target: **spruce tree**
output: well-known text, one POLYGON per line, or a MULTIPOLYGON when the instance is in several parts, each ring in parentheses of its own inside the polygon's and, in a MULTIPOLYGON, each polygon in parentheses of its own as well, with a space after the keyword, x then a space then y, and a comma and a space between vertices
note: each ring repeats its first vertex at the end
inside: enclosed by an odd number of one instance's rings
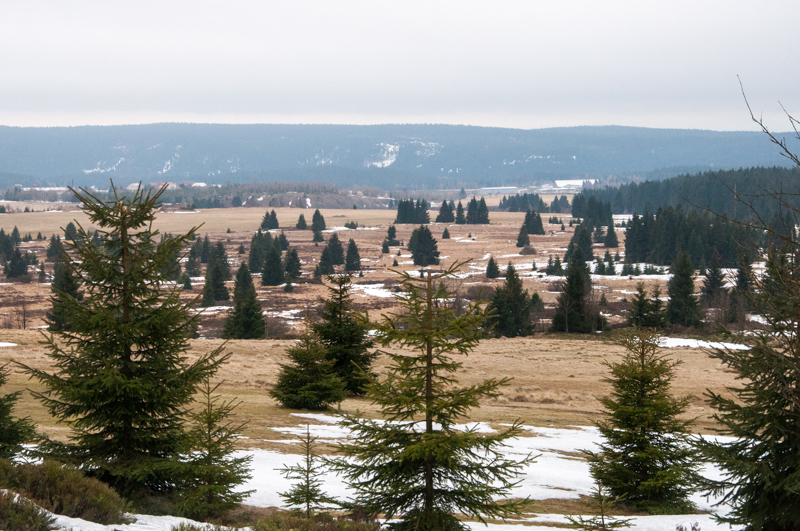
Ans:
POLYGON ((338 506, 338 502, 325 494, 322 490, 322 482, 319 478, 324 474, 324 464, 319 462, 315 452, 315 443, 318 438, 310 436, 310 426, 306 425, 306 435, 299 438, 301 442, 301 463, 294 466, 288 466, 278 469, 285 478, 297 481, 288 492, 278 494, 286 501, 285 506, 291 508, 298 507, 304 510, 305 518, 310 519, 314 517, 315 511, 331 505, 338 506))
POLYGON ((466 224, 475 224, 479 223, 478 206, 478 202, 474 196, 468 203, 466 218, 466 224))
POLYGON ((4 272, 8 280, 17 279, 24 279, 27 275, 27 265, 18 247, 15 247, 9 260, 4 269, 4 272))
POLYGON ((178 496, 180 511, 184 516, 195 519, 205 519, 211 517, 218 517, 240 505, 242 501, 255 491, 234 490, 251 478, 249 467, 253 456, 231 457, 236 449, 236 440, 244 424, 235 424, 230 421, 230 416, 239 404, 236 399, 222 400, 220 396, 215 394, 221 383, 212 386, 207 378, 200 387, 200 396, 197 401, 201 409, 188 414, 192 426, 188 434, 188 445, 191 451, 185 464, 189 474, 187 486, 179 491, 178 496))
POLYGON ((667 317, 670 323, 691 327, 699 325, 700 321, 700 314, 694 292, 694 284, 693 280, 694 270, 689 256, 682 252, 677 255, 676 261, 672 266, 671 271, 673 275, 668 284, 668 290, 669 300, 666 307, 667 317))
POLYGON ((349 241, 345 259, 345 269, 347 272, 360 271, 361 269, 360 261, 361 261, 359 253, 358 248, 354 240, 351 238, 349 241))
POLYGON ((320 321, 311 324, 311 328, 327 350, 327 358, 333 362, 332 369, 344 383, 345 389, 350 393, 356 395, 364 395, 367 379, 365 375, 370 375, 370 368, 377 354, 368 351, 374 346, 368 335, 369 325, 358 316, 353 305, 351 294, 352 285, 350 275, 329 276, 328 298, 321 300, 322 304, 317 311, 320 321))
POLYGON ((652 291, 652 296, 648 298, 643 282, 637 283, 637 292, 632 301, 627 318, 630 325, 638 327, 657 328, 663 328, 665 324, 665 314, 662 301, 660 299, 660 290, 659 286, 655 286, 652 291))
POLYGON ((223 281, 231 280, 232 276, 226 250, 223 241, 218 241, 215 245, 211 247, 209 262, 214 264, 218 271, 223 281))
POLYGON ((516 245, 518 247, 524 247, 530 245, 530 242, 528 234, 526 225, 523 223, 518 234, 516 245))
POLYGON ((45 255, 47 261, 53 261, 59 258, 63 251, 61 247, 60 238, 52 234, 45 255))
POLYGON ((411 251, 414 264, 420 266, 437 265, 439 262, 439 254, 437 242, 426 225, 422 225, 414 230, 408 243, 408 249, 411 251))
POLYGON ((278 286, 284 282, 284 270, 281 258, 281 253, 280 246, 276 239, 267 251, 262 272, 262 277, 261 281, 263 286, 278 286))
MULTIPOLYGON (((4 395, 0 395, 0 459, 10 459, 24 450, 23 444, 33 442, 36 436, 34 423, 28 418, 17 418, 11 415, 16 404, 22 394, 21 390, 4 395)), ((7 383, 9 371, 6 365, 0 367, 0 389, 7 383)))
POLYGON ((279 228, 279 224, 276 213, 273 209, 270 213, 269 218, 269 224, 268 228, 271 229, 277 229, 279 228))
POLYGON ((387 235, 386 239, 389 246, 396 246, 401 243, 397 240, 396 233, 396 228, 394 225, 390 225, 387 230, 387 235))
POLYGON ((297 250, 294 248, 290 248, 287 252, 284 258, 284 262, 283 266, 285 275, 293 279, 298 279, 301 275, 301 262, 297 250))
POLYGON ((689 498, 699 480, 696 454, 689 446, 688 430, 692 422, 677 418, 687 410, 692 397, 673 398, 670 392, 670 385, 675 376, 675 368, 681 362, 669 360, 658 352, 659 334, 646 329, 635 329, 622 338, 621 343, 626 350, 625 356, 621 362, 607 363, 612 375, 605 380, 613 386, 612 397, 600 398, 609 419, 596 423, 604 439, 598 452, 586 452, 592 475, 598 484, 608 489, 613 496, 624 496, 627 502, 642 510, 657 514, 684 514, 696 509, 689 498))
POLYGON ((201 268, 201 263, 199 253, 194 246, 190 250, 188 254, 185 269, 185 273, 190 277, 198 277, 202 275, 201 268))
POLYGON ((326 410, 329 406, 341 402, 345 397, 345 384, 333 371, 333 361, 328 359, 327 350, 317 338, 310 336, 306 336, 298 343, 286 349, 290 364, 281 364, 277 382, 269 394, 285 407, 295 409, 326 410))
POLYGON ((457 206, 455 223, 458 224, 466 224, 467 222, 465 215, 463 206, 461 202, 460 200, 457 206))
POLYGON ((227 287, 225 286, 224 273, 218 260, 211 260, 207 266, 203 291, 201 302, 201 306, 205 307, 214 306, 216 301, 229 300, 230 296, 227 287))
POLYGON ((265 324, 260 303, 257 299, 255 286, 247 264, 242 263, 236 275, 233 300, 234 305, 233 310, 229 313, 224 325, 222 335, 223 339, 259 339, 264 337, 265 331, 265 324))
POLYGON ((301 213, 296 224, 295 228, 299 230, 306 230, 308 227, 305 219, 304 214, 301 213))
POLYGON ((490 224, 489 213, 488 208, 486 204, 485 199, 482 197, 478 204, 477 217, 477 223, 482 224, 490 224))
POLYGON ((451 236, 450 235, 448 228, 446 227, 443 232, 441 238, 444 239, 450 239, 451 236))
POLYGON ((323 242, 324 238, 320 229, 312 229, 313 234, 312 239, 313 242, 323 242))
POLYGON ((526 227, 527 233, 530 235, 543 235, 545 234, 540 214, 536 212, 529 209, 526 213, 524 222, 526 227))
POLYGON ((52 305, 50 310, 45 317, 50 332, 59 332, 67 330, 69 326, 69 319, 67 315, 68 307, 65 301, 68 298, 72 298, 77 302, 81 302, 83 298, 83 293, 79 291, 79 282, 72 270, 68 256, 64 254, 58 259, 54 265, 50 301, 52 305))
POLYGON ((612 496, 607 488, 595 484, 595 487, 590 495, 592 510, 598 515, 587 518, 580 516, 565 516, 568 521, 582 531, 612 531, 619 529, 631 527, 631 523, 632 519, 616 519, 608 514, 612 511, 616 511, 619 504, 623 501, 624 497, 616 496, 612 496))
POLYGON ((157 244, 158 232, 150 230, 166 186, 155 193, 138 190, 133 194, 106 202, 83 190, 74 192, 93 225, 106 236, 101 246, 90 240, 82 227, 77 227, 75 238, 64 245, 74 256, 71 266, 82 280, 84 300, 65 299, 68 330, 46 337, 46 347, 57 372, 53 373, 21 365, 47 389, 33 393, 55 417, 69 423, 72 431, 68 442, 45 441, 38 449, 47 456, 73 463, 127 495, 144 491, 164 491, 173 488, 185 465, 180 460, 186 437, 183 429, 185 414, 199 383, 212 376, 228 356, 221 355, 221 347, 189 364, 184 357, 199 320, 180 299, 180 287, 166 282, 163 266, 175 260, 194 233, 169 237, 157 244))
POLYGON ((438 214, 435 220, 438 223, 451 223, 455 221, 455 216, 447 201, 443 200, 438 214))
POLYGON ((329 239, 327 245, 333 265, 342 265, 345 263, 344 256, 344 251, 341 242, 338 237, 338 233, 334 232, 329 239))
POLYGON ((619 248, 619 243, 618 238, 615 230, 613 226, 609 226, 607 233, 603 241, 605 248, 619 248))
POLYGON ((316 209, 312 217, 312 223, 311 227, 313 231, 318 231, 320 232, 326 230, 326 226, 324 218, 318 209, 316 209))
POLYGON ((592 261, 594 257, 592 250, 592 241, 590 229, 582 223, 576 227, 567 249, 564 260, 565 262, 569 262, 576 248, 580 249, 582 252, 582 260, 586 262, 592 261))
POLYGON ((496 262, 491 255, 487 264, 486 273, 486 277, 489 279, 494 279, 498 278, 500 273, 499 268, 496 262))
POLYGON ((323 250, 321 254, 320 259, 317 266, 318 277, 326 275, 333 275, 335 271, 333 262, 331 258, 330 249, 326 246, 323 250))
POLYGON ((763 330, 756 330, 750 335, 729 335, 729 340, 742 343, 750 349, 715 349, 709 355, 735 374, 736 382, 720 394, 707 389, 705 394, 726 439, 702 439, 695 442, 705 459, 720 467, 722 480, 706 482, 705 488, 731 508, 727 514, 719 517, 719 521, 751 531, 774 529, 791 530, 800 528, 800 506, 798 502, 798 471, 800 467, 800 410, 798 406, 798 383, 800 379, 800 289, 800 248, 796 239, 767 227, 770 243, 763 277, 750 277, 755 295, 751 301, 755 310, 766 322, 763 330))
POLYGON ((551 331, 555 332, 578 333, 591 333, 603 326, 604 321, 597 313, 589 308, 587 299, 591 291, 590 278, 582 257, 582 251, 578 245, 573 253, 566 272, 566 280, 558 297, 556 310, 552 320, 551 331))
POLYGON ((278 243, 281 250, 284 251, 288 250, 290 244, 286 235, 282 230, 276 239, 278 243))
POLYGON ((506 270, 504 285, 497 289, 488 308, 490 316, 487 321, 488 326, 493 327, 492 331, 495 335, 509 337, 527 336, 533 334, 533 326, 531 320, 531 313, 535 300, 539 300, 538 293, 531 297, 523 287, 513 265, 509 263, 506 270))
POLYGON ((390 251, 389 244, 387 240, 385 238, 382 243, 381 252, 383 254, 388 254, 390 251))
POLYGON ((201 263, 203 264, 207 264, 211 256, 211 245, 210 240, 207 234, 206 234, 199 247, 201 263))
POLYGON ((503 442, 519 434, 519 424, 489 435, 456 427, 484 397, 497 396, 499 387, 509 380, 488 380, 474 386, 459 387, 456 376, 463 364, 453 356, 467 354, 478 345, 486 313, 472 304, 462 316, 447 306, 433 303, 455 296, 446 290, 441 280, 457 272, 455 265, 440 275, 429 274, 421 281, 404 272, 402 278, 404 311, 385 317, 377 326, 380 344, 397 346, 402 353, 385 353, 391 360, 385 379, 371 381, 367 395, 380 409, 385 423, 345 414, 341 426, 353 433, 353 438, 339 447, 342 457, 332 461, 332 469, 342 475, 354 492, 354 505, 363 508, 368 515, 384 514, 389 530, 467 530, 467 526, 454 516, 456 512, 484 521, 485 517, 500 518, 519 513, 521 502, 501 503, 495 500, 508 496, 517 476, 531 460, 508 461, 499 453, 503 442))
POLYGON ((701 301, 707 307, 715 304, 719 304, 721 300, 727 293, 725 286, 725 276, 719 266, 719 260, 717 256, 712 256, 711 264, 707 269, 706 274, 701 291, 701 301))

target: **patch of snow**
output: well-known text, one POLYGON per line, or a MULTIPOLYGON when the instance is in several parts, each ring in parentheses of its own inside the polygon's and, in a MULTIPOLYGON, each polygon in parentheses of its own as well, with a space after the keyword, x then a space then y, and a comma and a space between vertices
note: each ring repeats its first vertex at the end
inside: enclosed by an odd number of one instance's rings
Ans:
POLYGON ((663 348, 679 348, 683 347, 688 348, 701 348, 718 349, 741 350, 749 350, 749 346, 733 343, 713 342, 709 342, 693 339, 680 338, 662 337, 659 342, 659 346, 663 348))
POLYGON ((363 293, 362 297, 371 296, 381 298, 391 298, 395 297, 395 293, 384 287, 384 283, 377 283, 375 284, 353 284, 352 288, 354 291, 363 293))
POLYGON ((5 347, 14 347, 18 346, 18 345, 14 343, 4 342, 0 342, 0 348, 5 347))

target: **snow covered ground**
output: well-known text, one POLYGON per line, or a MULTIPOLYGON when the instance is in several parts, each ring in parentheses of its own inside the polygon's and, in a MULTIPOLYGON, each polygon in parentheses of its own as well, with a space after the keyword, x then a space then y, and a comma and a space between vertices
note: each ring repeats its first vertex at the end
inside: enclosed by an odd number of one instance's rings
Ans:
MULTIPOLYGON (((535 462, 526 467, 519 485, 511 496, 538 499, 560 498, 568 499, 590 494, 593 485, 587 463, 575 454, 584 449, 595 450, 602 437, 595 427, 558 428, 523 426, 524 435, 509 440, 504 452, 509 459, 521 459, 530 454, 538 456, 535 462)), ((245 503, 259 507, 281 506, 283 502, 278 493, 290 490, 291 482, 283 477, 277 469, 299 464, 301 456, 272 450, 253 449, 236 452, 236 456, 252 456, 252 478, 240 490, 256 490, 245 503)), ((58 525, 78 531, 168 531, 171 527, 188 520, 172 517, 133 515, 136 520, 135 524, 103 526, 72 518, 58 517, 58 525)), ((674 516, 647 516, 634 518, 632 529, 639 531, 672 531, 679 523, 689 528, 691 523, 698 522, 704 531, 729 529, 717 524, 711 515, 678 515, 674 516)), ((346 441, 349 433, 338 425, 339 417, 322 414, 296 414, 295 416, 308 420, 311 435, 319 438, 319 442, 335 443, 346 441)), ((564 515, 538 514, 501 524, 490 524, 488 531, 521 531, 533 524, 538 531, 564 531, 556 525, 567 523, 564 515)), ((323 477, 324 489, 327 494, 340 499, 347 499, 351 494, 344 482, 334 474, 328 473, 323 477)), ((692 499, 702 511, 726 511, 725 507, 713 507, 714 501, 695 494, 692 499)), ((272 430, 285 435, 304 435, 307 427, 301 426, 277 427, 272 430)), ((489 424, 479 423, 461 427, 474 427, 481 432, 493 431, 489 424)), ((701 472, 708 477, 719 478, 719 471, 706 467, 701 472)), ((297 440, 280 439, 288 446, 298 444, 297 440)), ((469 524, 472 529, 488 529, 483 524, 469 524)))

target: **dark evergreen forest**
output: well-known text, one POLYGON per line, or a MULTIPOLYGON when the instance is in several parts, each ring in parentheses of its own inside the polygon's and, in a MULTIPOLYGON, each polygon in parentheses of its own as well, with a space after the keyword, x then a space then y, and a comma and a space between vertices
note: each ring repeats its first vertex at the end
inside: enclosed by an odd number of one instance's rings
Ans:
POLYGON ((648 207, 652 211, 662 208, 682 206, 685 210, 708 209, 713 212, 741 219, 755 211, 765 220, 772 220, 778 213, 778 202, 765 195, 765 190, 776 191, 782 190, 792 196, 783 196, 790 206, 800 207, 800 169, 779 167, 756 167, 744 169, 706 172, 692 175, 687 174, 659 181, 648 181, 601 189, 586 190, 575 196, 573 203, 593 197, 602 202, 609 202, 614 214, 643 213, 648 207), (735 200, 734 191, 747 201, 752 201, 753 211, 735 200))

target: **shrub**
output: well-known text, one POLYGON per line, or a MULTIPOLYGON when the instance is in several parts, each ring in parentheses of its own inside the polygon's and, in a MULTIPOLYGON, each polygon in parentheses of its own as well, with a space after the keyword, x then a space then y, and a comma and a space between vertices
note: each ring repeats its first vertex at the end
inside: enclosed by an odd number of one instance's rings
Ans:
POLYGON ((0 529, 7 531, 50 531, 57 527, 54 525, 55 519, 44 510, 29 500, 8 491, 0 491, 0 529))
POLYGON ((124 514, 128 508, 126 502, 112 489, 97 479, 84 476, 80 470, 52 461, 46 461, 41 464, 24 464, 10 467, 8 461, 0 462, 0 486, 10 489, 32 500, 37 504, 50 512, 106 525, 124 523, 124 514))
MULTIPOLYGON (((379 524, 373 520, 359 520, 343 517, 337 518, 327 514, 320 514, 311 519, 307 519, 297 511, 287 512, 280 511, 256 522, 249 526, 252 531, 379 531, 379 524)), ((187 529, 182 531, 196 531, 187 529)))

